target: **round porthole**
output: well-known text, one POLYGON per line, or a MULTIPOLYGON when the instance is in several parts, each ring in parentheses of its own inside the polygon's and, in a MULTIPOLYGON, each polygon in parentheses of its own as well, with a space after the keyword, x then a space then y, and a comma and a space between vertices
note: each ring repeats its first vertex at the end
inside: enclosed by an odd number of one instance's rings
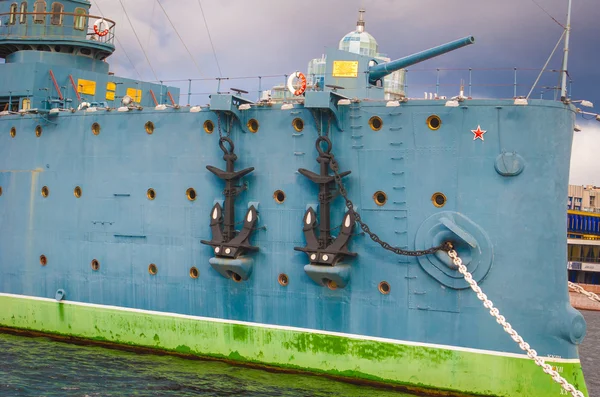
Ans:
POLYGON ((214 130, 214 123, 210 120, 206 120, 203 125, 204 131, 209 134, 211 134, 214 130))
POLYGON ((255 119, 250 119, 247 123, 247 127, 250 132, 255 133, 259 130, 259 124, 257 120, 255 119))
POLYGON ((439 208, 443 207, 445 204, 447 200, 446 196, 443 193, 437 192, 433 194, 431 199, 434 205, 435 206, 439 208))
POLYGON ((375 202, 378 206, 382 206, 386 204, 387 200, 387 195, 382 191, 378 191, 374 193, 373 198, 375 202))
POLYGON ((49 188, 47 186, 43 186, 41 190, 41 194, 44 198, 48 197, 49 193, 49 188))
POLYGON ((147 198, 150 200, 154 200, 156 196, 155 190, 151 188, 150 187, 147 191, 147 198))
POLYGON ((199 276, 199 272, 197 268, 195 267, 191 267, 189 272, 189 276, 194 279, 197 279, 199 276))
POLYGON ((385 295, 389 294, 391 289, 389 283, 385 281, 383 281, 379 283, 378 290, 379 288, 380 293, 385 295))
POLYGON ((289 282, 288 276, 287 275, 282 273, 278 277, 278 281, 281 286, 287 286, 289 282))
POLYGON ((94 135, 99 135, 100 131, 100 124, 96 122, 94 122, 91 128, 94 135))
POLYGON ((74 195, 76 198, 80 198, 82 195, 82 191, 81 187, 77 186, 74 189, 74 195))
POLYGON ((187 195, 188 200, 193 201, 195 201, 197 196, 196 197, 196 193, 195 189, 191 188, 188 188, 186 192, 186 197, 187 195))
POLYGON ((284 202, 286 197, 285 193, 281 190, 276 190, 273 195, 273 197, 276 202, 276 203, 280 204, 284 202))
POLYGON ((14 127, 13 126, 10 130, 10 134, 11 138, 14 138, 16 135, 16 128, 14 127))
POLYGON ((155 128, 153 122, 149 121, 145 123, 145 129, 148 135, 153 133, 155 128))
POLYGON ((41 255, 40 258, 40 263, 42 266, 46 266, 47 264, 47 259, 45 255, 41 255))
POLYGON ((304 123, 302 119, 300 118, 295 118, 292 122, 293 127, 297 132, 301 132, 304 128, 304 123))
POLYGON ((237 283, 241 282, 242 281, 242 277, 238 274, 234 272, 231 273, 231 278, 237 283))
POLYGON ((437 130, 440 128, 442 123, 440 117, 436 115, 432 115, 428 117, 426 121, 428 127, 432 130, 437 130))
POLYGON ((98 271, 100 266, 99 261, 95 259, 93 259, 91 263, 91 267, 93 271, 98 271))
POLYGON ((42 127, 39 125, 37 125, 35 129, 35 133, 36 137, 40 137, 42 134, 42 127))
POLYGON ((150 264, 148 268, 148 272, 152 275, 156 275, 157 273, 157 266, 154 264, 150 264))
POLYGON ((378 116, 374 116, 369 119, 369 125, 373 131, 378 131, 382 128, 383 124, 382 119, 378 116))

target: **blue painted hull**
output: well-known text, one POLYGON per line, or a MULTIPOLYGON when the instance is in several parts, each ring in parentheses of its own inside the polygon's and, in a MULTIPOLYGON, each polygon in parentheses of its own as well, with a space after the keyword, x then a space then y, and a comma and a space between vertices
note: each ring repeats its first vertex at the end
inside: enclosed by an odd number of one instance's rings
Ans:
MULTIPOLYGON (((318 189, 296 171, 299 167, 316 170, 314 143, 317 133, 310 111, 299 107, 290 111, 262 108, 249 111, 261 123, 258 133, 244 133, 236 126, 230 135, 235 142, 239 169, 252 166, 257 169, 245 179, 249 187, 237 200, 237 219, 243 219, 248 202, 258 202, 260 221, 252 242, 261 249, 253 255, 254 269, 249 280, 238 284, 211 269, 212 249, 199 241, 210 240, 209 215, 215 201, 222 199, 222 183, 204 167, 208 164, 223 167, 217 132, 206 134, 201 127, 206 118, 217 122, 213 112, 190 113, 186 110, 61 114, 56 123, 47 123, 35 116, 0 118, 0 175, 1 195, 0 292, 52 298, 57 289, 65 289, 68 300, 176 313, 341 332, 387 338, 518 353, 518 347, 491 318, 471 290, 444 287, 413 258, 400 257, 383 250, 365 235, 354 235, 349 247, 358 257, 345 263, 351 265, 351 281, 345 289, 330 290, 313 282, 305 273, 306 255, 293 249, 304 244, 301 221, 308 204, 317 204, 318 189), (305 120, 305 131, 295 132, 290 122, 297 116, 305 120), (274 190, 284 190, 287 199, 280 205, 272 199, 274 190), (388 281, 392 292, 385 296, 378 291, 379 282, 388 281), (190 186, 196 189, 198 199, 189 202, 185 193, 190 186), (276 280, 281 272, 290 278, 285 289, 276 280), (147 134, 143 125, 149 120, 155 124, 154 134, 147 134), (154 201, 145 197, 148 187, 157 191, 154 201), (192 265, 199 269, 199 279, 188 276, 192 265), (157 264, 157 276, 148 274, 149 263, 157 264), (90 131, 95 121, 102 127, 99 136, 90 131), (90 269, 92 258, 100 262, 100 271, 90 269), (82 198, 73 196, 74 186, 81 186, 82 198), (33 132, 38 123, 44 129, 40 138, 33 132), (43 185, 49 188, 48 198, 39 193, 43 185), (47 257, 47 266, 40 266, 40 254, 47 257), (14 126, 17 132, 13 139, 7 132, 14 126)), ((485 292, 540 354, 577 358, 572 322, 580 316, 569 306, 566 283, 565 202, 574 115, 572 109, 559 103, 534 101, 528 106, 514 106, 512 102, 472 100, 463 108, 445 108, 442 101, 413 101, 396 108, 386 108, 384 103, 353 105, 342 111, 341 131, 331 131, 334 152, 343 170, 353 170, 345 184, 364 221, 386 242, 413 249, 418 228, 429 217, 443 211, 465 215, 485 232, 493 248, 493 265, 481 283, 485 292), (493 166, 502 152, 517 152, 526 164, 520 176, 502 177, 493 166), (431 131, 424 122, 430 114, 438 114, 443 122, 441 130, 431 131), (383 129, 373 132, 366 121, 374 114, 382 116, 383 129), (441 191, 448 199, 443 209, 432 205, 431 195, 441 191), (380 208, 372 198, 375 191, 385 191, 389 200, 380 208), (472 139, 477 124, 486 130, 484 141, 472 139)), ((332 205, 332 224, 339 225, 345 209, 340 197, 332 205)))

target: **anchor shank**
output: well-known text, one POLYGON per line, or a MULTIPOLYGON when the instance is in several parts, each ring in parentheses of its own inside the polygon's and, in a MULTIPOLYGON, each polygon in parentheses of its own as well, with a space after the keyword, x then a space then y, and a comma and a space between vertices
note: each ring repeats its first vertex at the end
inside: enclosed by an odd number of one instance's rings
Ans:
MULTIPOLYGON (((230 180, 226 180, 225 184, 224 217, 224 228, 223 233, 224 241, 227 242, 231 240, 234 236, 235 230, 235 221, 234 217, 235 213, 235 192, 234 181, 230 180)), ((229 164, 228 162, 227 168, 229 168, 229 164)))
MULTIPOLYGON (((319 186, 320 212, 319 235, 319 247, 324 248, 328 246, 331 240, 330 229, 331 231, 330 208, 329 192, 330 190, 329 183, 321 183, 319 186)), ((322 176, 328 176, 329 163, 326 159, 322 158, 320 162, 320 172, 322 176)))

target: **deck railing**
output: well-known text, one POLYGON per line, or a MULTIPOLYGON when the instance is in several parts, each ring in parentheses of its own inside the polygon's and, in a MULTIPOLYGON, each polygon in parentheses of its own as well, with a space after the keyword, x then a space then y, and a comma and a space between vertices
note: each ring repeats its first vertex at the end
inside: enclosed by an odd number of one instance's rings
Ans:
MULTIPOLYGON (((404 84, 401 88, 407 98, 423 99, 427 93, 428 98, 450 98, 459 94, 462 88, 466 97, 482 99, 511 99, 521 96, 527 96, 541 69, 529 68, 508 68, 416 69, 406 69, 404 84)), ((289 75, 278 74, 277 75, 199 78, 193 79, 166 79, 152 82, 178 87, 180 91, 179 103, 183 105, 205 104, 209 102, 209 95, 215 93, 235 93, 236 88, 245 91, 244 96, 252 100, 260 99, 264 90, 272 90, 272 94, 277 95, 277 99, 292 103, 296 98, 285 87, 289 75)), ((560 88, 556 85, 560 70, 548 69, 543 71, 541 80, 531 94, 531 98, 558 100, 560 88)), ((309 82, 316 77, 308 75, 309 82)), ((343 95, 344 89, 337 90, 343 95)))
POLYGON ((83 40, 92 40, 101 43, 114 45, 115 33, 115 21, 98 16, 83 14, 60 12, 27 13, 11 12, 7 13, 0 13, 0 46, 3 40, 9 39, 26 40, 37 40, 68 39, 80 41, 83 40), (100 20, 104 20, 108 29, 108 34, 104 36, 100 36, 95 34, 92 21, 100 20))
MULTIPOLYGON (((424 99, 426 92, 428 97, 443 99, 459 95, 462 87, 465 97, 479 99, 512 99, 528 94, 534 81, 539 73, 539 69, 513 68, 475 69, 476 68, 450 69, 408 69, 403 88, 406 97, 413 100, 424 99)), ((243 89, 242 96, 253 101, 260 100, 264 91, 271 90, 275 101, 286 102, 293 102, 304 97, 294 97, 286 88, 288 74, 276 75, 200 78, 194 79, 168 79, 150 82, 179 88, 180 92, 179 97, 173 97, 176 103, 182 105, 205 105, 209 103, 211 94, 220 93, 235 93, 243 89)), ((559 70, 548 69, 544 71, 538 85, 530 97, 535 99, 559 100, 559 88, 556 84, 559 70)), ((28 97, 34 99, 50 100, 48 93, 56 92, 49 77, 46 88, 42 87, 36 92, 26 93, 0 92, 0 98, 28 97)), ((121 85, 117 85, 117 90, 114 101, 106 101, 104 93, 99 91, 97 96, 84 96, 83 100, 90 102, 105 102, 112 107, 118 107, 121 99, 125 94, 121 85)), ((158 103, 171 104, 166 88, 152 92, 158 103)), ((78 102, 74 96, 70 94, 74 108, 78 102)), ((133 84, 141 85, 142 80, 134 80, 133 84)), ((337 89, 340 94, 344 95, 344 89, 337 89)), ((152 95, 148 92, 143 92, 144 97, 152 95)))

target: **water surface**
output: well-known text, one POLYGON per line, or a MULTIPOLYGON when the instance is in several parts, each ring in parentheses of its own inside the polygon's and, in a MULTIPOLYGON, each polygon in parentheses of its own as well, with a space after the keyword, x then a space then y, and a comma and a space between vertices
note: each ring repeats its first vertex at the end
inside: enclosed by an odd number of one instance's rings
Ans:
MULTIPOLYGON (((29 337, 0 334, 0 397, 54 397, 189 396, 312 396, 316 397, 357 396, 405 397, 409 395, 392 390, 353 385, 318 376, 280 373, 231 365, 216 361, 194 360, 173 356, 136 353, 86 345, 75 345, 40 337, 29 337)), ((581 359, 591 397, 600 397, 600 312, 583 312, 588 324, 588 334, 580 349, 581 359)))

